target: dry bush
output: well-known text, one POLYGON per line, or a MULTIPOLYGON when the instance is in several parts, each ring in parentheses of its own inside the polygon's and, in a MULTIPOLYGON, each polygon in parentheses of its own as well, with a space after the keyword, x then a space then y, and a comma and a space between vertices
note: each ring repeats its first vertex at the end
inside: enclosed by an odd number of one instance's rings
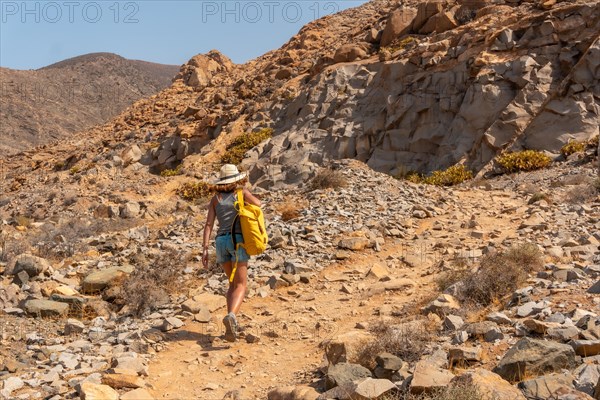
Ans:
POLYGON ((348 185, 347 179, 341 172, 327 168, 324 168, 319 171, 311 181, 309 185, 310 190, 315 190, 331 188, 333 189, 337 189, 345 187, 348 185))
POLYGON ((139 316, 169 301, 169 295, 176 292, 179 286, 180 278, 189 260, 189 255, 170 249, 154 256, 151 260, 143 256, 137 256, 131 261, 136 267, 134 271, 123 283, 123 288, 121 295, 123 296, 122 303, 127 305, 135 316, 139 316))
POLYGON ((598 190, 593 183, 591 184, 587 184, 577 185, 571 188, 565 195, 565 202, 572 204, 579 204, 584 203, 595 198, 598 194, 598 190))
POLYGON ((389 394, 385 394, 377 399, 380 400, 481 400, 482 396, 479 392, 476 386, 465 384, 458 384, 435 390, 431 393, 415 394, 397 392, 389 394))
POLYGON ((549 204, 553 203, 549 195, 545 193, 541 192, 535 192, 528 201, 528 205, 534 204, 538 202, 544 200, 549 204))
POLYGON ((469 273, 461 282, 461 286, 458 298, 464 302, 485 307, 513 292, 526 281, 528 274, 541 269, 543 265, 542 254, 534 244, 525 244, 513 247, 505 251, 498 251, 484 256, 477 271, 469 273))
POLYGON ((307 207, 308 202, 304 199, 297 198, 293 196, 285 196, 283 200, 280 204, 276 205, 276 209, 281 215, 282 221, 287 221, 295 219, 301 217, 301 211, 307 207))
POLYGON ((387 352, 395 355, 408 362, 414 362, 420 359, 433 338, 432 330, 427 328, 427 321, 415 321, 396 326, 392 326, 382 321, 380 321, 369 329, 373 333, 374 339, 364 342, 357 353, 357 362, 367 368, 374 368, 376 356, 383 352, 387 352))
POLYGON ((461 257, 452 260, 449 268, 443 271, 436 276, 435 281, 437 285, 439 290, 443 292, 451 286, 465 279, 470 272, 473 266, 469 263, 467 258, 461 257))

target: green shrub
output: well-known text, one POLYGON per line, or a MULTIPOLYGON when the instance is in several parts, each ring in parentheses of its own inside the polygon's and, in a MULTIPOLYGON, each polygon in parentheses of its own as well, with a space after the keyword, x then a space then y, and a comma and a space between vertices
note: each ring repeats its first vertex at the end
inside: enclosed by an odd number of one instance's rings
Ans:
POLYGON ((181 164, 174 169, 166 169, 162 171, 161 171, 160 175, 163 177, 170 177, 180 175, 182 174, 181 168, 181 164))
POLYGON ((585 150, 586 144, 585 142, 582 142, 570 140, 568 143, 563 146, 560 150, 561 154, 566 157, 577 152, 581 152, 585 150))
POLYGON ((496 159, 497 163, 504 169, 506 173, 512 173, 522 171, 531 171, 547 167, 551 161, 550 157, 541 152, 532 150, 524 150, 526 151, 512 152, 508 152, 501 155, 496 159))
POLYGON ((221 159, 222 163, 238 165, 243 159, 246 152, 272 136, 273 130, 272 128, 263 128, 254 132, 245 133, 239 136, 231 143, 226 147, 226 152, 221 159))
POLYGON ((341 172, 327 168, 324 168, 319 171, 311 181, 309 186, 310 190, 326 189, 327 188, 338 189, 347 186, 347 179, 341 172))
POLYGON ((512 247, 506 251, 498 251, 484 256, 477 271, 471 272, 463 279, 458 296, 461 301, 485 307, 512 293, 525 282, 529 273, 540 269, 543 265, 542 254, 534 244, 524 244, 512 247))
POLYGON ((183 184, 176 189, 176 192, 179 196, 188 201, 193 201, 205 198, 212 194, 212 186, 205 182, 202 181, 198 182, 188 182, 183 184))
POLYGON ((78 173, 79 171, 80 173, 80 168, 77 166, 72 166, 74 167, 70 168, 69 173, 70 175, 74 175, 78 173))
POLYGON ((473 178, 473 173, 463 165, 458 164, 443 170, 434 171, 428 176, 422 176, 415 172, 409 172, 404 179, 414 183, 421 183, 439 186, 452 186, 473 178))

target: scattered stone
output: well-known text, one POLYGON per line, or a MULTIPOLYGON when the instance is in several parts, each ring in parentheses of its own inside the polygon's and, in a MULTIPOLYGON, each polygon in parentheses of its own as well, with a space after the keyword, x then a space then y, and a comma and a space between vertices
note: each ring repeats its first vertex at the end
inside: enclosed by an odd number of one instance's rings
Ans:
POLYGON ((537 376, 549 372, 557 371, 564 368, 569 369, 575 367, 575 353, 572 347, 568 345, 547 341, 528 338, 523 338, 518 341, 504 356, 494 371, 508 381, 519 381, 528 376, 537 376))
POLYGON ((482 351, 481 347, 451 347, 448 352, 449 363, 452 365, 458 364, 459 366, 463 366, 473 362, 477 362, 481 361, 482 351))
POLYGON ((375 263, 371 268, 367 276, 370 277, 376 278, 377 280, 381 280, 385 278, 389 278, 389 272, 388 268, 384 265, 380 263, 375 263))
POLYGON ((560 387, 570 387, 573 380, 573 376, 569 374, 550 374, 541 377, 520 382, 518 386, 527 398, 540 399, 545 399, 550 398, 560 387))
POLYGON ((112 388, 110 386, 88 382, 83 382, 80 386, 79 392, 82 400, 119 400, 119 394, 112 388))
POLYGON ((387 379, 374 379, 369 377, 361 381, 349 382, 334 388, 320 395, 317 399, 329 399, 366 400, 379 398, 389 391, 396 389, 396 385, 387 379))
POLYGON ((202 308, 195 314, 194 315, 194 321, 202 323, 209 323, 211 320, 211 314, 208 308, 202 308))
POLYGON ((314 388, 306 386, 290 386, 273 389, 268 394, 268 400, 315 400, 319 398, 319 394, 314 388))
POLYGON ((512 325, 512 320, 503 313, 499 312, 493 312, 489 314, 488 313, 487 320, 495 323, 501 325, 512 325))
POLYGON ((335 63, 350 62, 354 61, 358 59, 362 59, 367 57, 367 52, 360 46, 352 44, 345 44, 338 48, 335 53, 333 59, 335 63))
POLYGON ((469 370, 463 373, 452 380, 452 384, 461 384, 476 387, 481 396, 481 400, 509 399, 512 400, 524 400, 526 399, 522 392, 498 375, 490 371, 483 369, 477 369, 475 370, 469 370))
POLYGON ((258 343, 260 340, 260 336, 252 334, 247 334, 245 337, 246 342, 249 343, 258 343))
POLYGON ((13 377, 11 376, 3 381, 4 385, 2 390, 0 390, 1 397, 8 399, 12 397, 12 393, 24 387, 25 383, 21 378, 17 377, 13 377))
POLYGON ((147 390, 142 388, 138 388, 138 389, 133 390, 121 395, 119 400, 155 400, 155 399, 147 390))
POLYGON ((171 330, 180 328, 185 325, 184 324, 179 318, 173 317, 166 317, 162 322, 159 329, 163 332, 167 332, 171 330))
POLYGON ((48 300, 34 300, 27 300, 24 305, 25 311, 30 315, 39 317, 43 318, 50 317, 63 317, 67 315, 69 309, 69 305, 64 303, 48 300))
POLYGON ((135 202, 128 202, 120 208, 120 216, 123 218, 134 218, 138 217, 141 211, 141 207, 139 203, 135 202))
POLYGON ((600 380, 600 365, 594 364, 584 364, 575 370, 576 380, 573 382, 576 389, 589 395, 592 396, 594 395, 594 389, 597 384, 600 380))
POLYGON ((463 327, 464 323, 463 319, 459 316, 451 315, 447 315, 444 319, 443 325, 445 329, 452 331, 455 331, 463 327))
POLYGON ((145 386, 144 380, 140 377, 136 375, 124 374, 107 374, 102 377, 102 383, 111 387, 115 389, 130 388, 141 388, 145 386))
POLYGON ((78 320, 74 319, 68 319, 65 325, 64 330, 64 335, 68 336, 81 333, 83 332, 85 328, 85 324, 82 322, 78 320))
POLYGON ((432 355, 418 361, 415 367, 412 380, 410 384, 410 392, 414 394, 429 393, 432 391, 446 387, 455 376, 446 368, 447 360, 446 352, 439 350, 432 355))
POLYGON ((460 309, 460 305, 458 301, 452 296, 448 294, 440 294, 436 299, 423 309, 424 314, 435 313, 439 315, 443 315, 447 314, 452 311, 460 309))
POLYGON ((47 260, 30 254, 23 254, 16 257, 13 273, 17 274, 22 271, 26 272, 29 278, 38 276, 49 270, 50 266, 47 260))
POLYGON ((600 280, 599 280, 587 290, 588 293, 595 294, 600 294, 600 280))
POLYGON ((379 367, 389 370, 394 371, 400 370, 404 364, 401 358, 389 353, 382 353, 377 355, 375 359, 376 362, 379 367))
POLYGON ((600 340, 574 340, 569 343, 573 348, 576 354, 585 357, 594 356, 600 354, 600 340))
POLYGON ((370 243, 369 239, 362 237, 352 237, 348 238, 341 239, 338 243, 338 247, 344 249, 356 251, 360 251, 365 249, 370 243))
POLYGON ((336 364, 342 362, 350 362, 354 360, 364 342, 371 339, 371 335, 362 330, 353 330, 337 336, 331 339, 327 339, 320 344, 325 350, 326 358, 330 364, 336 364))
POLYGON ((358 364, 346 363, 345 361, 329 366, 327 372, 325 386, 327 390, 337 386, 341 386, 352 382, 356 380, 372 377, 371 372, 366 368, 358 364))
POLYGON ((112 267, 93 272, 85 277, 82 283, 82 289, 84 293, 91 293, 91 294, 99 292, 103 290, 124 277, 133 272, 133 266, 127 265, 112 267))

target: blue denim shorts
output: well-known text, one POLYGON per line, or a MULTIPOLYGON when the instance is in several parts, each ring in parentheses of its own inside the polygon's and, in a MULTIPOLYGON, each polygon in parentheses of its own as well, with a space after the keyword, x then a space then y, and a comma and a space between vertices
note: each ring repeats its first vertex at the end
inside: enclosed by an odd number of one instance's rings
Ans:
MULTIPOLYGON (((216 253, 217 263, 222 264, 230 261, 235 263, 236 259, 236 253, 232 239, 231 233, 226 235, 216 236, 216 253)), ((250 258, 245 249, 239 246, 237 253, 237 262, 247 262, 250 258)), ((240 234, 236 234, 236 243, 243 243, 243 236, 240 234)))

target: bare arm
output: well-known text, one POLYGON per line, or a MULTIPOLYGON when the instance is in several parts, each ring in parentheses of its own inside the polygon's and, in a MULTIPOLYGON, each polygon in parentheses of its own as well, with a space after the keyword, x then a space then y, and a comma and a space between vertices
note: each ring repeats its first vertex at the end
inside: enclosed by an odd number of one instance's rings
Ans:
POLYGON ((246 202, 259 207, 261 206, 261 201, 256 197, 247 189, 244 188, 243 190, 244 200, 246 202))
POLYGON ((205 269, 208 265, 208 245, 212 231, 214 223, 216 213, 215 209, 216 197, 213 197, 210 202, 208 206, 208 213, 206 221, 204 228, 203 237, 203 249, 202 262, 205 269))

